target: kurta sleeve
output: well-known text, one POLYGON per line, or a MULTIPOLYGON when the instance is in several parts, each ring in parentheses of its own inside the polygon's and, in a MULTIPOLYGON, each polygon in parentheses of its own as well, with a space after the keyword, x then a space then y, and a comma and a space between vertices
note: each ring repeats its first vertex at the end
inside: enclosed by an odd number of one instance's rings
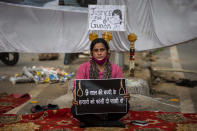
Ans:
MULTIPOLYGON (((89 68, 88 67, 88 63, 83 63, 85 64, 81 64, 78 69, 76 74, 75 79, 88 79, 89 78, 88 75, 89 68)), ((75 88, 75 81, 74 84, 73 91, 75 88)))
POLYGON ((117 67, 117 71, 116 78, 124 78, 124 76, 122 70, 118 65, 117 67))
POLYGON ((112 78, 124 78, 124 76, 122 70, 118 65, 111 63, 112 69, 112 78))
POLYGON ((80 67, 78 69, 75 79, 85 79, 86 74, 85 70, 86 72, 85 67, 85 65, 84 64, 80 65, 80 67))

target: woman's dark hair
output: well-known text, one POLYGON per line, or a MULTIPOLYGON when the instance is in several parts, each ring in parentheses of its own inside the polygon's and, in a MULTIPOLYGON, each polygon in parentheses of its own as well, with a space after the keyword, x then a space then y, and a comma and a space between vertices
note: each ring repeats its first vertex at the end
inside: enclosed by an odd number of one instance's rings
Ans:
POLYGON ((94 47, 97 43, 103 43, 108 53, 109 47, 109 46, 107 42, 102 38, 95 38, 97 39, 93 40, 90 46, 90 52, 92 52, 94 47))

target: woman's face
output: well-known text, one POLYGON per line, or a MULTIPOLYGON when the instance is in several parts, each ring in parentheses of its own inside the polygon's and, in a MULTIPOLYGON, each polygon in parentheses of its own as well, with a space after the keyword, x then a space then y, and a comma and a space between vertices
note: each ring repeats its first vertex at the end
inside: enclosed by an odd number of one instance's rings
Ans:
POLYGON ((92 51, 93 56, 98 60, 102 60, 106 57, 107 53, 107 51, 103 43, 97 43, 94 47, 92 51))

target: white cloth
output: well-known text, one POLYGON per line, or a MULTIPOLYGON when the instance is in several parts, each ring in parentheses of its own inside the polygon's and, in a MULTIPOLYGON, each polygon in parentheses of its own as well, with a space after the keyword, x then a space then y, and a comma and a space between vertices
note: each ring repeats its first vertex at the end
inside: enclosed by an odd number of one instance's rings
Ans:
MULTIPOLYGON (((93 31, 88 31, 88 9, 80 7, 68 7, 49 4, 43 7, 38 7, 23 5, 11 4, 0 2, 0 52, 23 52, 46 53, 68 53, 81 52, 89 50, 90 41, 89 40, 89 33, 93 31)), ((138 38, 135 43, 136 51, 140 51, 169 46, 193 39, 197 37, 197 7, 197 1, 189 0, 117 0, 98 0, 98 4, 123 5, 127 5, 127 23, 125 32, 112 32, 112 39, 110 43, 111 50, 122 51, 129 51, 129 42, 127 37, 129 33, 135 33, 138 38)), ((99 35, 100 38, 102 35, 103 31, 96 31, 99 35)))

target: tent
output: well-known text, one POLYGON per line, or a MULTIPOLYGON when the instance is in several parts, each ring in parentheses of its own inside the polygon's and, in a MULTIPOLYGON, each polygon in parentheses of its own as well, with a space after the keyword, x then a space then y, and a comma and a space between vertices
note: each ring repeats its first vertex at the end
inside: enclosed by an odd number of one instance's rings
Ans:
MULTIPOLYGON (((88 30, 88 9, 84 7, 60 6, 56 4, 47 4, 43 6, 20 5, 12 3, 0 2, 0 52, 11 52, 56 53, 68 53, 81 52, 89 50, 89 33, 96 32, 101 38, 103 31, 92 31, 88 30)), ((127 10, 126 31, 122 31, 118 32, 112 31, 112 39, 110 42, 111 49, 117 51, 129 51, 129 42, 127 37, 129 33, 135 33, 139 39, 135 43, 136 51, 141 51, 159 48, 184 42, 196 38, 197 34, 197 1, 193 0, 120 0, 98 0, 97 4, 104 5, 126 5, 127 10)), ((57 1, 53 2, 57 4, 57 1)))

